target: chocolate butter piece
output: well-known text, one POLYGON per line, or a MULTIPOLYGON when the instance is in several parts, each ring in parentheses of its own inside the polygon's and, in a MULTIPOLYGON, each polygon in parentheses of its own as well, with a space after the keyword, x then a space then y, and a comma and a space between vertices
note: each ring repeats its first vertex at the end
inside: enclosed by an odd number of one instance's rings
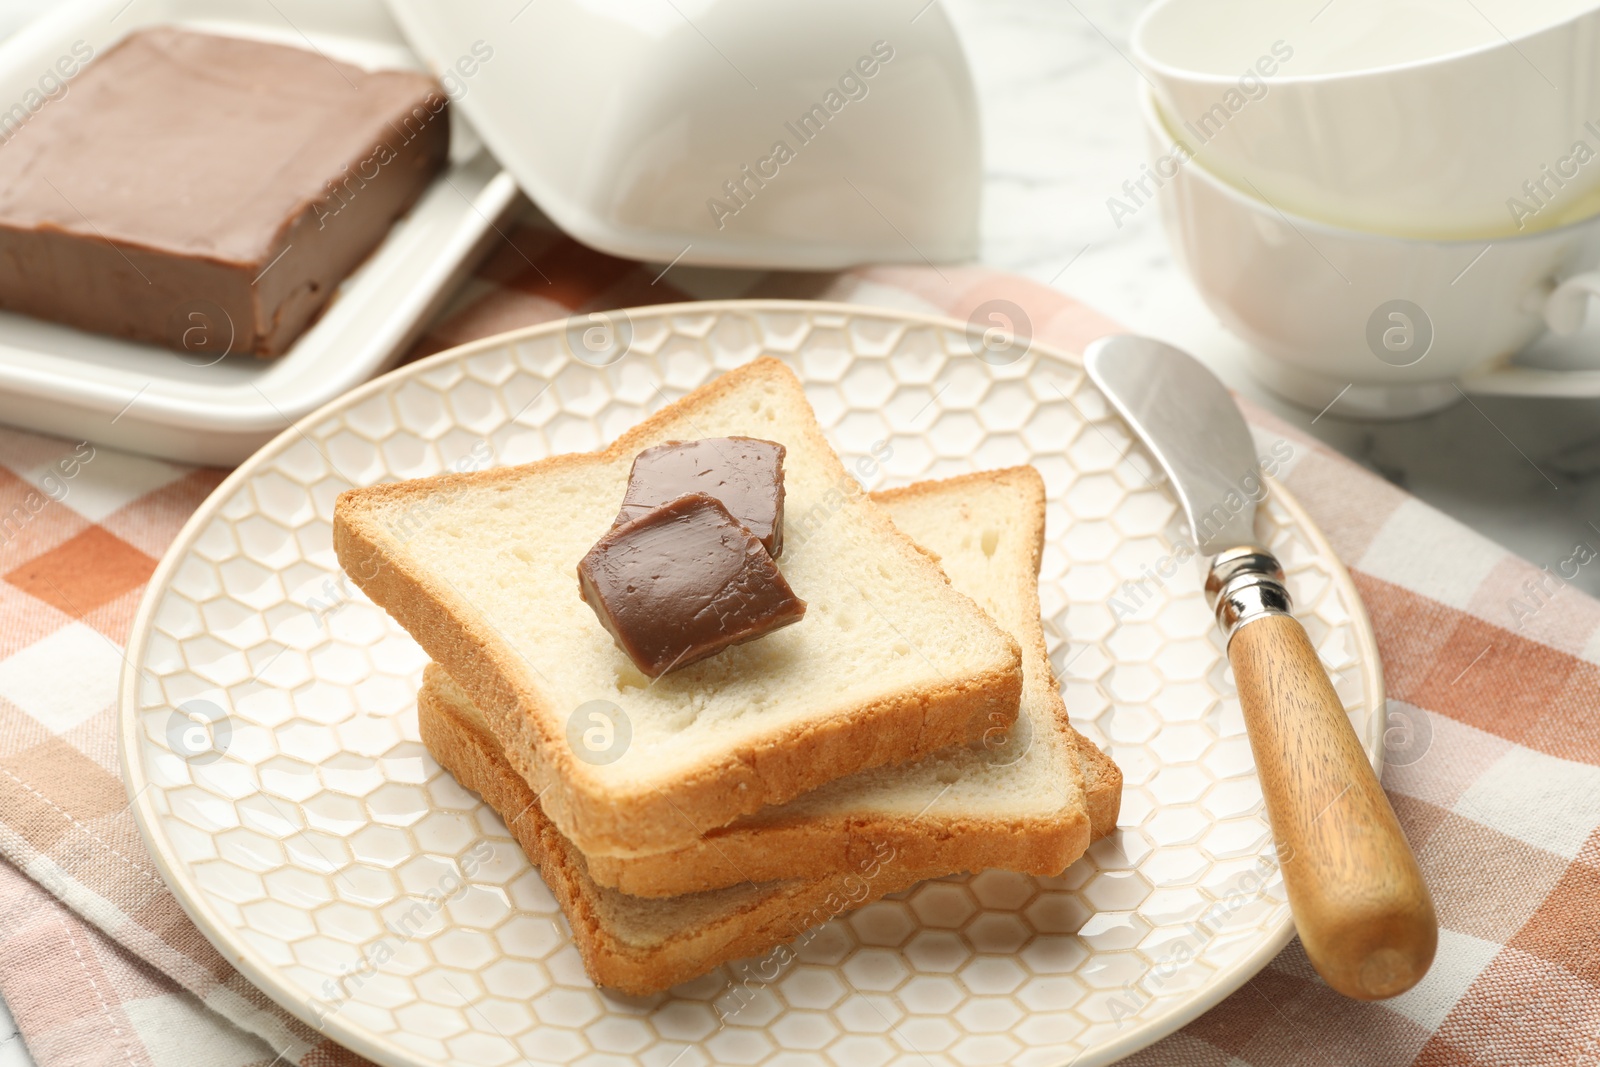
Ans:
POLYGON ((621 523, 641 517, 651 509, 686 494, 702 492, 717 498, 731 515, 759 539, 774 559, 781 556, 784 494, 783 465, 786 449, 781 443, 737 436, 665 443, 641 451, 635 459, 617 522, 621 523))
POLYGON ((0 308, 173 348, 188 358, 213 360, 228 351, 280 355, 324 307, 341 281, 379 244, 395 219, 411 207, 446 161, 450 131, 447 101, 433 78, 407 71, 367 72, 306 49, 165 27, 137 31, 97 57, 86 45, 57 65, 69 88, 22 119, 0 112, 0 308))
POLYGON ((702 492, 676 498, 606 532, 578 565, 580 592, 620 647, 646 676, 654 678, 801 620, 807 605, 796 597, 760 540, 732 516, 718 499, 702 492))

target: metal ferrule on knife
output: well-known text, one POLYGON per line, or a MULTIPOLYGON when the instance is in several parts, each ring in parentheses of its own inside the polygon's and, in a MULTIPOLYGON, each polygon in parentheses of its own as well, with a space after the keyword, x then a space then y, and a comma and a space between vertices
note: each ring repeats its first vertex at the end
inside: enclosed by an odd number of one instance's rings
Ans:
POLYGON ((1270 552, 1255 546, 1242 546, 1221 552, 1214 559, 1206 580, 1206 595, 1221 629, 1230 641, 1237 630, 1250 621, 1273 615, 1289 615, 1292 610, 1292 602, 1284 582, 1284 575, 1278 560, 1270 552))

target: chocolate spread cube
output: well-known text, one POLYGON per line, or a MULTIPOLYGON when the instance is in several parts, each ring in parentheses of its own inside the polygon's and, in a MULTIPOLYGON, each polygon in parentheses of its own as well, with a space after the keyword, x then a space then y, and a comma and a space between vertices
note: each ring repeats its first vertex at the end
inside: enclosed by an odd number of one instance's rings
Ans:
POLYGON ((784 486, 783 465, 786 449, 781 443, 738 436, 684 441, 673 441, 642 450, 635 459, 617 523, 639 518, 653 508, 684 495, 699 492, 715 497, 736 520, 758 537, 774 559, 782 554, 784 486))
POLYGON ((733 517, 720 500, 705 493, 684 494, 606 532, 577 566, 581 594, 619 646, 645 675, 655 678, 803 619, 807 606, 793 592, 760 539, 733 517))

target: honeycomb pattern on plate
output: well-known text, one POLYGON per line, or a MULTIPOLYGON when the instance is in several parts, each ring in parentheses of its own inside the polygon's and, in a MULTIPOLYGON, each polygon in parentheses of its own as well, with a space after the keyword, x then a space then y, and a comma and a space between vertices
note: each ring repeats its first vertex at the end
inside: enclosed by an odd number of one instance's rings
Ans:
MULTIPOLYGON (((214 499, 153 592, 130 652, 139 669, 123 708, 141 822, 205 929, 290 1009, 396 1064, 641 1064, 1032 1065, 1105 1062, 1172 1029, 1178 1011, 1225 996, 1288 937, 1288 914, 1228 665, 1200 593, 1198 567, 1171 559, 1185 532, 1160 476, 1073 361, 1035 350, 1004 366, 977 359, 968 333, 885 311, 720 305, 693 312, 637 314, 621 330, 628 354, 602 367, 558 325, 409 367, 262 451, 227 495, 214 499), (885 440, 893 451, 872 487, 1031 461, 1049 486, 1048 545, 1040 581, 1054 663, 1078 726, 1111 751, 1127 776, 1120 830, 1055 879, 991 872, 936 881, 831 921, 782 966, 739 963, 654 998, 617 998, 588 983, 557 907, 496 816, 432 762, 418 740, 414 699, 425 655, 338 572, 328 525, 335 496, 350 485, 511 463, 600 446, 665 402, 763 351, 783 356, 801 373, 821 421, 848 462, 885 440)), ((1376 665, 1352 589, 1293 507, 1274 497, 1262 517, 1306 624, 1370 753, 1382 729, 1376 665)))

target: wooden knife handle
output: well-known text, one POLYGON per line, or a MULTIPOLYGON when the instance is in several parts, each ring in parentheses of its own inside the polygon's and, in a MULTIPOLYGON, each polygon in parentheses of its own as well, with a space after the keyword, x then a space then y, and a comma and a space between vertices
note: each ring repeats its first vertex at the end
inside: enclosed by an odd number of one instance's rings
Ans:
POLYGON ((1392 997, 1414 986, 1430 967, 1437 944, 1437 921, 1431 897, 1394 814, 1325 671, 1302 625, 1289 614, 1268 614, 1248 621, 1233 632, 1228 649, 1291 907, 1302 943, 1317 972, 1338 992, 1362 1000, 1392 997))

